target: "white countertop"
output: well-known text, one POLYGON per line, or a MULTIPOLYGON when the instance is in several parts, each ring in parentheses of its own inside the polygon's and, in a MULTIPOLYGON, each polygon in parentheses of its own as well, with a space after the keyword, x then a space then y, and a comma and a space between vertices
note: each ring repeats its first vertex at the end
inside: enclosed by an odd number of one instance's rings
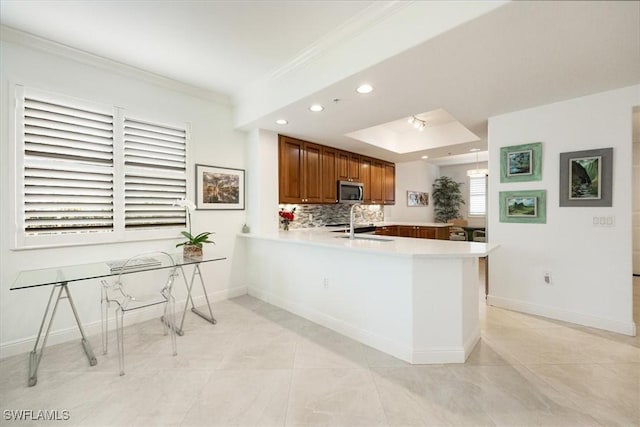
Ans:
MULTIPOLYGON (((394 236, 380 236, 356 234, 356 236, 373 237, 381 240, 369 240, 359 239, 351 240, 343 237, 347 233, 333 233, 330 228, 317 228, 313 229, 301 229, 279 232, 271 234, 239 234, 240 237, 277 241, 277 242, 319 246, 367 252, 400 256, 446 258, 475 257, 484 257, 499 246, 498 245, 486 243, 442 240, 398 237, 394 236)), ((389 222, 390 225, 401 225, 396 222, 389 222)), ((409 225, 421 225, 413 222, 409 225)))

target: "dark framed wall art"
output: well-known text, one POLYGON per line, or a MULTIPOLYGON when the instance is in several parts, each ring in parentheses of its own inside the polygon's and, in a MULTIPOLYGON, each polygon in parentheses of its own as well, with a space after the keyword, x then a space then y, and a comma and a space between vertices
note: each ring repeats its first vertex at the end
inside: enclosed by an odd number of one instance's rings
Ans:
POLYGON ((533 223, 542 224, 546 223, 546 190, 526 190, 524 191, 504 191, 499 193, 500 222, 515 223, 533 223))
POLYGON ((612 207, 612 186, 613 148, 599 149, 560 153, 560 175, 559 202, 561 207, 612 207))
POLYGON ((200 210, 245 210, 245 171, 241 169, 237 169, 196 164, 196 207, 200 210))
POLYGON ((538 181, 542 179, 541 171, 542 153, 542 142, 533 143, 500 148, 500 182, 513 182, 538 181))

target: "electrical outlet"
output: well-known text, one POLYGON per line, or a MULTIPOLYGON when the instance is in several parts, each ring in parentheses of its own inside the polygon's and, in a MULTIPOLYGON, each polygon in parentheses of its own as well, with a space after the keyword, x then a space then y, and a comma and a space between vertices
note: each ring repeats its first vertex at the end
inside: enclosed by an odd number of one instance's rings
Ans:
POLYGON ((323 286, 325 290, 328 290, 329 286, 329 280, 328 278, 324 278, 323 281, 323 286))
POLYGON ((546 271, 543 273, 544 281, 547 284, 551 284, 552 282, 551 276, 551 272, 550 271, 546 271))
POLYGON ((593 226, 596 227, 615 227, 615 216, 594 216, 593 219, 593 226))
POLYGON ((309 214, 309 222, 312 222, 313 220, 313 214, 309 214))

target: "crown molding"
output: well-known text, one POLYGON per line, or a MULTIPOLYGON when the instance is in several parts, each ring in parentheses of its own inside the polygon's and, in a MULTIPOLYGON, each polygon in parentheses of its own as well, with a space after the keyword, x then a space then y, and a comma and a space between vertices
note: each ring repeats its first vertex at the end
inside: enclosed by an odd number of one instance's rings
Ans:
MULTIPOLYGON (((293 72, 309 63, 334 47, 356 37, 378 23, 388 18, 392 15, 414 3, 414 1, 397 1, 376 1, 351 18, 331 32, 321 38, 301 51, 287 62, 259 80, 261 80, 265 83, 283 78, 288 74, 293 72)), ((242 88, 236 95, 243 93, 242 88)))
POLYGON ((183 94, 228 106, 232 105, 229 96, 191 85, 116 61, 37 36, 5 25, 0 25, 0 40, 24 46, 62 57, 124 76, 141 80, 166 89, 177 91, 183 94))

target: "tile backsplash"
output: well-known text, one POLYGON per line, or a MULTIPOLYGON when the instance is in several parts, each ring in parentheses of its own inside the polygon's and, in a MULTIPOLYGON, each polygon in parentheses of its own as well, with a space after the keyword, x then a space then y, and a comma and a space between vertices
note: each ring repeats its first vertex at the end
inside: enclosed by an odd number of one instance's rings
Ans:
MULTIPOLYGON (((323 224, 349 223, 350 217, 350 210, 352 205, 348 204, 314 205, 302 205, 287 204, 278 206, 288 211, 296 207, 295 218, 289 225, 290 229, 299 228, 308 228, 323 224)), ((381 205, 362 205, 355 208, 355 222, 360 223, 378 222, 384 220, 384 207, 381 205)), ((280 229, 283 229, 283 225, 280 221, 280 229)))

